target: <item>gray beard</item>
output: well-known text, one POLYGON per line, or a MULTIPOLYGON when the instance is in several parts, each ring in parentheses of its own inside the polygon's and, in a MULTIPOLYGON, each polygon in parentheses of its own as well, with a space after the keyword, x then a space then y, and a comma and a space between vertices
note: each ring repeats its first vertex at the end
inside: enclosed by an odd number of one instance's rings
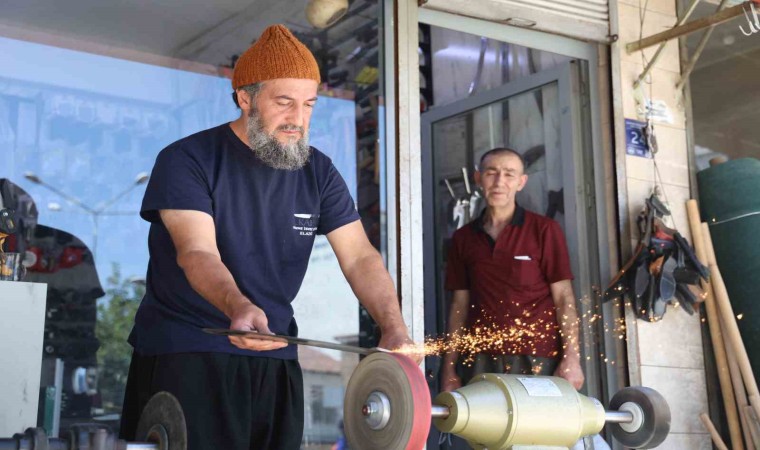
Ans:
POLYGON ((275 169, 290 170, 297 170, 301 168, 307 163, 311 153, 308 132, 301 127, 290 125, 279 126, 277 130, 283 130, 287 131, 296 130, 300 131, 304 134, 299 140, 286 144, 282 143, 275 137, 274 133, 270 134, 265 130, 264 125, 255 111, 251 111, 247 120, 247 128, 246 132, 249 146, 257 157, 266 165, 275 169))

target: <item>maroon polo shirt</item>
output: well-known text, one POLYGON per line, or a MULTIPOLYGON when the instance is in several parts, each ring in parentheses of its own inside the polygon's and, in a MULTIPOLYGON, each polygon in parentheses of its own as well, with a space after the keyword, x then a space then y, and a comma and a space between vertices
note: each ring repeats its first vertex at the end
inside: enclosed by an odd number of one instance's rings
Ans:
POLYGON ((561 342, 555 307, 550 290, 550 284, 560 281, 573 279, 566 242, 562 230, 556 221, 528 211, 517 205, 512 221, 501 232, 495 242, 483 229, 484 214, 455 232, 453 236, 448 254, 445 286, 447 290, 470 290, 470 306, 466 325, 471 331, 479 327, 496 327, 503 332, 504 341, 485 351, 494 354, 520 354, 544 357, 557 357, 561 352, 561 342))

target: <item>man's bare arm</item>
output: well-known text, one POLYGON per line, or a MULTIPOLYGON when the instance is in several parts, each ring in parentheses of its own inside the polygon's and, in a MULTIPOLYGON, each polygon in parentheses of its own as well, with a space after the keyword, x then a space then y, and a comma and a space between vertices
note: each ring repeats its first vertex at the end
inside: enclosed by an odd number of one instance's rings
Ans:
MULTIPOLYGON (((457 337, 462 331, 466 323, 470 304, 470 294, 469 290, 457 290, 453 292, 448 318, 447 333, 449 337, 449 342, 456 341, 457 337)), ((454 348, 443 355, 441 372, 442 380, 442 391, 449 391, 457 388, 461 386, 461 381, 457 375, 455 369, 459 354, 454 348)))
MULTIPOLYGON (((217 246, 215 226, 212 217, 200 211, 184 210, 160 210, 160 216, 171 237, 177 252, 177 263, 183 270, 192 288, 204 298, 231 319, 231 329, 252 330, 270 334, 265 313, 240 292, 231 273, 223 263, 217 246)), ((287 344, 269 341, 245 339, 231 336, 230 341, 238 347, 254 350, 269 350, 283 347, 287 344)))
POLYGON ((550 288, 556 311, 563 347, 562 358, 554 374, 566 379, 578 390, 583 385, 584 377, 580 364, 580 353, 579 320, 577 313, 575 298, 570 280, 563 280, 551 284, 550 288))
POLYGON ((354 293, 380 327, 382 334, 381 347, 393 349, 412 343, 408 335, 408 330, 401 315, 399 303, 394 284, 383 263, 381 256, 368 240, 360 221, 355 221, 330 232, 327 237, 335 253, 343 273, 354 293))

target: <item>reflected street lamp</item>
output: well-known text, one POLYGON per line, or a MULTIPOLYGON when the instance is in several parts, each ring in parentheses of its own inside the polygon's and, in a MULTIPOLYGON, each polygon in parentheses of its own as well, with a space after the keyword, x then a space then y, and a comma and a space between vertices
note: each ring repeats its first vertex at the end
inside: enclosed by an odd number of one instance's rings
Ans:
MULTIPOLYGON (((25 172, 24 178, 53 192, 69 202, 77 206, 91 216, 93 221, 93 231, 92 248, 93 260, 97 255, 97 246, 99 219, 101 215, 123 215, 126 213, 114 212, 106 212, 105 210, 127 194, 136 187, 146 183, 149 179, 149 174, 146 172, 141 172, 137 174, 133 182, 121 192, 107 201, 94 207, 89 206, 77 198, 46 182, 33 172, 25 172)), ((52 211, 60 211, 61 207, 58 203, 52 202, 47 207, 52 211)))
POLYGON ((145 287, 146 285, 146 279, 147 278, 134 275, 128 278, 127 281, 134 285, 139 286, 145 287))

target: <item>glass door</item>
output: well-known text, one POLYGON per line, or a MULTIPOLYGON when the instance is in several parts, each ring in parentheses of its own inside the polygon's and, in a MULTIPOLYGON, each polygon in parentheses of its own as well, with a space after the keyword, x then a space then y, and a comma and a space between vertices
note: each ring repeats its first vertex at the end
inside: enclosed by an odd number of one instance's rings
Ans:
MULTIPOLYGON (((587 381, 584 391, 593 396, 600 395, 596 342, 598 334, 589 318, 594 314, 596 300, 591 293, 591 273, 597 273, 594 260, 596 239, 592 199, 588 198, 585 180, 593 180, 591 164, 584 164, 584 130, 580 84, 581 62, 570 61, 556 67, 521 78, 485 92, 431 110, 422 115, 423 189, 424 200, 425 296, 426 336, 445 334, 450 294, 444 290, 445 266, 450 239, 455 230, 479 215, 485 205, 474 184, 473 174, 483 153, 495 147, 509 147, 523 154, 529 179, 526 187, 517 195, 517 202, 528 210, 553 218, 564 230, 570 253, 579 314, 586 323, 581 323, 582 349, 587 381)), ((428 379, 434 396, 438 391, 437 375, 440 357, 429 357, 426 363, 428 379)))

